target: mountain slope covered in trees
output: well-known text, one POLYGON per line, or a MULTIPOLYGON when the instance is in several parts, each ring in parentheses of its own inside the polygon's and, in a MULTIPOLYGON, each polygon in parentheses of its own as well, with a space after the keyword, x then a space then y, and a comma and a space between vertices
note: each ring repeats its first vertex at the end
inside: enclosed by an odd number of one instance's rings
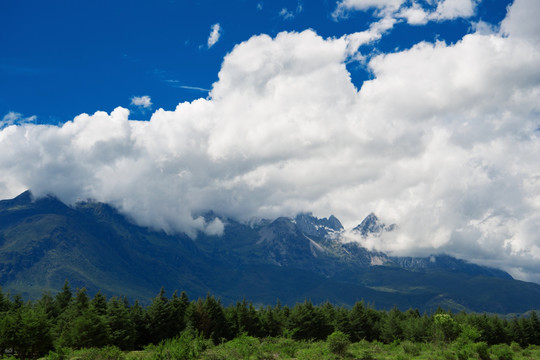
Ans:
MULTIPOLYGON (((444 255, 427 258, 399 258, 368 250, 355 243, 342 243, 337 239, 342 227, 337 218, 318 219, 308 214, 300 214, 295 219, 284 218, 248 225, 224 218, 226 224, 223 236, 200 235, 194 240, 184 234, 171 235, 135 225, 109 205, 93 202, 83 202, 70 207, 52 196, 34 199, 28 191, 13 199, 0 201, 0 286, 12 293, 21 293, 24 297, 37 298, 46 290, 59 291, 67 278, 75 289, 85 287, 91 295, 100 290, 106 294, 123 294, 132 299, 140 299, 143 303, 149 301, 162 286, 169 290, 186 291, 196 297, 212 293, 221 298, 224 303, 232 303, 245 296, 258 304, 273 304, 278 298, 286 305, 310 299, 315 303, 326 301, 350 306, 362 299, 378 308, 391 308, 395 305, 404 310, 408 308, 431 309, 439 306, 456 310, 483 311, 499 313, 522 312, 535 308, 540 302, 540 285, 514 280, 505 272, 472 264, 444 255)), ((359 226, 358 231, 391 231, 392 226, 381 225, 375 215, 371 215, 359 226)), ((207 213, 207 220, 212 220, 217 214, 207 213)))

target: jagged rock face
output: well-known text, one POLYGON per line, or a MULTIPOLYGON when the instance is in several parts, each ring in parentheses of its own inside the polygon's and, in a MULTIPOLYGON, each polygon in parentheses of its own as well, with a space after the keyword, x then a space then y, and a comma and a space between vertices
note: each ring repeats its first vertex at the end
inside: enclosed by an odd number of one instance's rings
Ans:
POLYGON ((340 221, 336 217, 332 215, 328 218, 317 218, 309 214, 298 214, 294 220, 299 231, 309 236, 314 236, 318 237, 323 238, 331 234, 342 231, 344 229, 340 221))
POLYGON ((360 224, 353 229, 354 232, 360 233, 362 237, 366 237, 370 234, 378 234, 384 231, 393 231, 397 225, 393 224, 387 226, 383 223, 381 223, 377 216, 373 213, 370 213, 360 224))

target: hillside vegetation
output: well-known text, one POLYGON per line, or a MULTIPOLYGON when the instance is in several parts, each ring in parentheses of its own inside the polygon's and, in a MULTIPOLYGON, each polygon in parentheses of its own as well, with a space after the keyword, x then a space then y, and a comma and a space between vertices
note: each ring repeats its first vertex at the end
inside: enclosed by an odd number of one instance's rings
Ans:
POLYGON ((19 295, 11 296, 0 293, 0 353, 9 353, 19 358, 34 358, 46 356, 51 359, 112 359, 135 358, 170 359, 324 359, 348 358, 363 359, 407 359, 411 358, 436 359, 531 359, 540 357, 540 321, 535 310, 523 316, 507 319, 492 315, 460 312, 456 314, 440 309, 430 314, 413 309, 401 311, 396 308, 389 311, 376 310, 362 302, 357 302, 352 308, 338 307, 328 302, 315 306, 308 300, 291 307, 278 303, 273 306, 256 307, 246 299, 226 307, 212 295, 190 301, 186 293, 174 294, 169 299, 163 290, 144 308, 137 302, 131 304, 123 297, 112 297, 108 299, 99 292, 91 299, 84 288, 73 293, 66 281, 62 291, 55 295, 46 293, 37 301, 24 302, 19 295))

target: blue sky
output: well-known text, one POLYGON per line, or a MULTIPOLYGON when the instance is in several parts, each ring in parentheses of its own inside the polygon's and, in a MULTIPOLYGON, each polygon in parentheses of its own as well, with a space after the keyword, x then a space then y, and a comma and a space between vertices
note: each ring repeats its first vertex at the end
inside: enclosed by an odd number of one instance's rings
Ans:
POLYGON ((2 1, 0 7, 0 198, 12 198, 28 188, 37 196, 53 194, 68 203, 89 199, 110 203, 139 224, 171 232, 184 232, 195 238, 199 232, 221 235, 229 218, 247 222, 309 212, 321 217, 333 214, 350 230, 372 211, 386 224, 397 224, 396 230, 364 239, 347 230, 341 240, 359 242, 364 246, 397 255, 423 255, 442 253, 507 270, 516 278, 540 282, 540 100, 540 2, 536 0, 443 0, 183 1, 2 1), (199 214, 212 209, 221 218, 208 224, 199 214))
MULTIPOLYGON (((6 0, 1 3, 0 21, 0 117, 13 111, 27 118, 35 115, 37 123, 63 123, 82 113, 93 113, 98 110, 111 111, 118 106, 130 107, 132 96, 151 96, 152 108, 174 109, 179 102, 188 101, 209 95, 203 89, 210 89, 217 78, 223 58, 237 44, 259 34, 274 36, 279 32, 312 29, 324 37, 338 37, 367 29, 376 18, 373 14, 375 9, 364 11, 350 11, 347 16, 336 20, 332 15, 338 4, 334 1, 323 0, 301 1, 260 1, 244 0, 222 1, 70 1, 24 1, 6 0), (206 45, 213 24, 220 24, 220 40, 210 48, 206 45)), ((374 52, 389 52, 410 47, 418 42, 439 40, 453 43, 474 30, 472 24, 481 20, 496 25, 503 19, 510 0, 484 0, 478 4, 474 16, 413 26, 403 21, 380 40, 367 46, 374 52)), ((355 85, 360 88, 363 80, 370 76, 362 64, 352 63, 348 67, 355 85)), ((152 112, 131 106, 133 116, 146 120, 152 112)))

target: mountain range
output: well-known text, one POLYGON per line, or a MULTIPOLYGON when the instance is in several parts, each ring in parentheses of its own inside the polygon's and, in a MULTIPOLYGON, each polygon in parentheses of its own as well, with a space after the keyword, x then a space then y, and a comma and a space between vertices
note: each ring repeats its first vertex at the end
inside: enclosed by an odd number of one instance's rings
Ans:
MULTIPOLYGON (((317 218, 309 214, 299 214, 294 218, 280 217, 274 220, 262 220, 247 224, 224 218, 219 218, 226 224, 222 236, 199 234, 194 240, 185 234, 170 234, 135 224, 110 205, 89 201, 68 206, 52 195, 35 199, 29 190, 13 199, 0 201, 0 283, 4 292, 19 293, 26 298, 39 298, 44 291, 58 292, 67 279, 73 288, 86 288, 90 294, 100 291, 109 295, 122 295, 148 303, 163 287, 168 291, 186 291, 192 299, 211 293, 221 298, 225 304, 246 298, 257 304, 273 304, 279 299, 281 303, 292 304, 309 299, 316 304, 325 301, 349 306, 362 299, 376 308, 390 308, 430 310, 439 306, 456 311, 503 313, 521 313, 538 307, 540 303, 540 285, 516 280, 504 271, 474 264, 442 254, 425 257, 397 257, 366 249, 356 242, 342 242, 343 226, 336 217, 317 218)), ((395 230, 396 225, 383 225, 375 214, 369 214, 353 231, 362 236, 395 230)), ((219 214, 209 212, 204 215, 207 221, 213 221, 219 214)))

